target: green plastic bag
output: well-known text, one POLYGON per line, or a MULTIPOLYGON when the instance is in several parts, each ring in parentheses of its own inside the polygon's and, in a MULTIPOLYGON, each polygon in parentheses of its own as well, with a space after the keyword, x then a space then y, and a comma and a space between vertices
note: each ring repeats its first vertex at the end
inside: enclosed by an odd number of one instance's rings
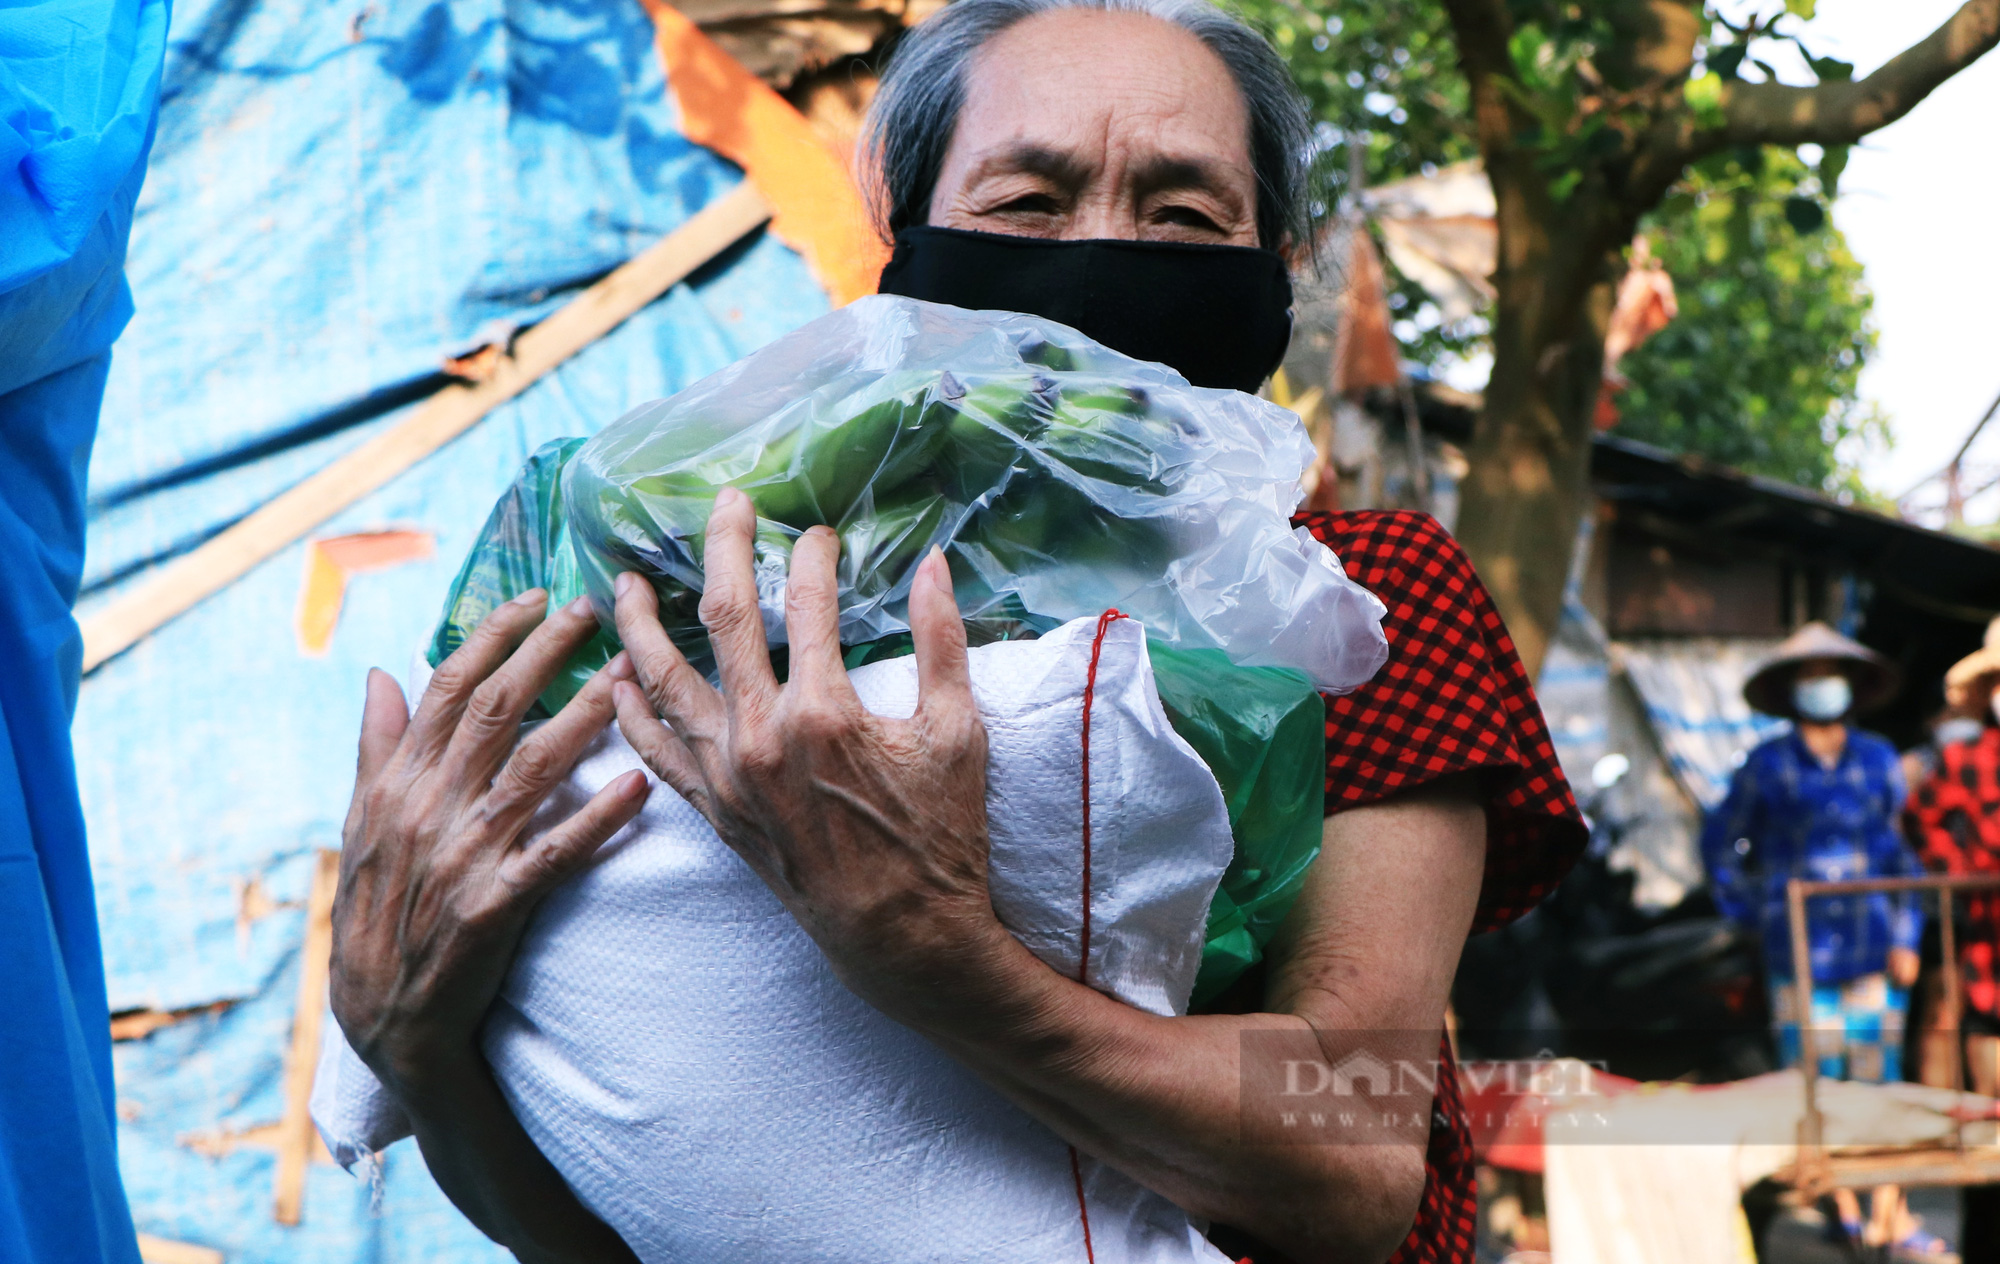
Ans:
MULTIPOLYGON (((570 524, 560 502, 560 477, 585 440, 573 437, 548 443, 531 455, 512 487, 500 498, 449 589, 445 609, 425 654, 433 669, 463 644, 489 613, 521 593, 539 587, 548 590, 551 611, 584 593, 570 541, 570 524)), ((605 627, 568 663, 559 684, 545 694, 534 712, 537 719, 552 715, 591 675, 619 651, 616 633, 605 627)))
POLYGON ((1157 690, 1172 727, 1203 759, 1217 779, 1227 807, 1235 850, 1210 907, 1201 963, 1190 1006, 1201 1009, 1259 961, 1297 897, 1321 844, 1325 790, 1325 710, 1323 698, 1303 675, 1282 668, 1239 668, 1218 651, 1184 650, 1150 642, 1149 649, 1157 690))
MULTIPOLYGON (((1228 811, 1236 851, 1210 907, 1204 950, 1191 1004, 1199 1009, 1258 962, 1295 899, 1320 845, 1324 794, 1324 702, 1303 674, 1281 668, 1239 667, 1220 651, 1179 649, 1149 638, 1149 651, 1160 699, 1176 732, 1194 748, 1218 779, 1228 811)), ((557 480, 584 441, 567 438, 536 451, 509 492, 500 499, 456 579, 427 656, 434 667, 458 647, 490 610, 535 586, 549 589, 552 604, 569 600, 584 591, 569 549, 569 525, 557 502, 557 480)), ((905 633, 855 647, 846 655, 849 668, 911 652, 905 633)), ((617 639, 605 630, 571 664, 582 679, 617 653, 617 639)), ((1027 621, 1016 619, 1007 627, 989 626, 987 640, 1035 635, 1027 621)), ((545 694, 544 714, 554 713, 545 694)))

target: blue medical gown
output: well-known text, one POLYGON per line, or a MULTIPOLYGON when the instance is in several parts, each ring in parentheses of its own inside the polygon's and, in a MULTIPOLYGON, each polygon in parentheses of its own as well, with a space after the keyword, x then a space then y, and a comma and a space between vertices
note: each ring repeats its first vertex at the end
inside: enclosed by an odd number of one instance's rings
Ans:
POLYGON ((109 365, 110 347, 132 312, 121 268, 155 120, 168 17, 167 0, 29 0, 0 7, 0 1260, 22 1262, 137 1261, 134 1231, 118 1177, 106 993, 83 825, 68 731, 79 680, 82 643, 70 611, 83 565, 85 472, 109 365))

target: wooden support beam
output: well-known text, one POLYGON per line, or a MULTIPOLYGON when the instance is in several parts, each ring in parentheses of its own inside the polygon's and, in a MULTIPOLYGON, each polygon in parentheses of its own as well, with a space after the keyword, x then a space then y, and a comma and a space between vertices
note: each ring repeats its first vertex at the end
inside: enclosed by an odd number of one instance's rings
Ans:
POLYGON ((339 853, 321 849, 318 853, 308 901, 298 995, 284 1085, 285 1111, 278 1127, 274 1219, 291 1227, 301 1223, 306 1173, 313 1154, 314 1128, 308 1106, 316 1070, 328 987, 332 941, 332 913, 339 872, 339 853))
POLYGON ((232 1000, 222 1000, 203 1005, 168 1011, 149 1009, 128 1011, 114 1014, 110 1016, 110 1036, 114 1042, 143 1039, 155 1031, 196 1017, 221 1015, 236 1003, 232 1000))
POLYGON ((757 189, 747 180, 518 337, 510 353, 497 357, 491 375, 478 383, 448 385, 419 406, 413 414, 339 458, 83 620, 84 671, 91 670, 240 577, 260 563, 424 459, 585 347, 596 341, 770 218, 771 209, 757 189))
MULTIPOLYGON (((241 1150, 259 1150, 275 1154, 282 1149, 284 1140, 288 1135, 285 1123, 281 1120, 237 1130, 221 1127, 185 1133, 176 1138, 177 1143, 193 1152, 209 1158, 222 1158, 241 1150)), ((311 1164, 334 1167, 334 1159, 315 1129, 311 1133, 311 1164)))
POLYGON ((163 1238, 139 1232, 136 1236, 141 1260, 148 1264, 224 1264, 225 1257, 221 1251, 210 1248, 163 1238))

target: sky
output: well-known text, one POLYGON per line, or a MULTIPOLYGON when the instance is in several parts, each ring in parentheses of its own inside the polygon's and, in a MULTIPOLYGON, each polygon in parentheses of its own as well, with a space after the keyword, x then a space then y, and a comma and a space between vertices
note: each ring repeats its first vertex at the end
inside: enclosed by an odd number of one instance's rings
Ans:
MULTIPOLYGON (((2000 50, 1995 50, 1933 92, 1906 117, 1856 146, 1842 179, 1834 213, 1874 292, 1879 345, 1860 382, 1863 399, 1880 405, 1892 423, 1893 449, 1861 458, 1863 478, 1874 489, 1897 497, 1943 466, 2000 391, 2000 50)), ((1853 61, 1862 75, 1938 27, 1958 6, 1947 0, 1819 0, 1815 17, 1802 31, 1814 54, 1853 61)), ((2000 473, 2000 416, 1996 416, 1966 458, 1975 482, 2000 473)), ((2000 519, 2000 491, 1969 505, 1968 520, 1977 523, 2000 519)), ((1789 63, 1772 57, 1786 81, 1811 82, 1794 52, 1789 63)), ((1918 500, 1907 506, 1919 520, 1938 521, 1918 500)), ((1730 3, 1725 11, 1742 12, 1750 6, 1730 3)), ((1930 504, 1942 497, 1933 484, 1930 504)))

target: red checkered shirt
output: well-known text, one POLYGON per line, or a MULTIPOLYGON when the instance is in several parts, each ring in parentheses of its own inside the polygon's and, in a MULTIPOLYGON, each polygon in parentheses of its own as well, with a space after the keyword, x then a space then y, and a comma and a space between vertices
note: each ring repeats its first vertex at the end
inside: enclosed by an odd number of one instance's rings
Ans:
MULTIPOLYGON (((1950 874, 1980 874, 2000 871, 2000 730, 1989 726, 1975 741, 1944 746, 1935 772, 1912 791, 1905 814, 1906 833, 1928 867, 1950 874)), ((2000 898, 1990 891, 1967 894, 1968 925, 1960 947, 1966 1004, 1986 1016, 2000 1018, 2000 979, 1996 979, 1996 954, 2000 954, 2000 898)))
MULTIPOLYGON (((1453 772, 1485 772, 1489 837, 1474 931, 1490 930, 1522 916, 1554 888, 1586 843, 1587 832, 1562 772, 1530 682, 1492 600, 1460 547, 1432 517, 1407 510, 1300 514, 1294 520, 1337 553, 1348 575, 1383 600, 1390 659, 1373 680, 1350 694, 1327 698, 1327 813, 1374 802, 1453 772)), ((1427 1181, 1412 1232, 1392 1258, 1392 1264, 1472 1264, 1477 1210, 1473 1149, 1449 1046, 1445 1046, 1426 1161, 1427 1181)))

